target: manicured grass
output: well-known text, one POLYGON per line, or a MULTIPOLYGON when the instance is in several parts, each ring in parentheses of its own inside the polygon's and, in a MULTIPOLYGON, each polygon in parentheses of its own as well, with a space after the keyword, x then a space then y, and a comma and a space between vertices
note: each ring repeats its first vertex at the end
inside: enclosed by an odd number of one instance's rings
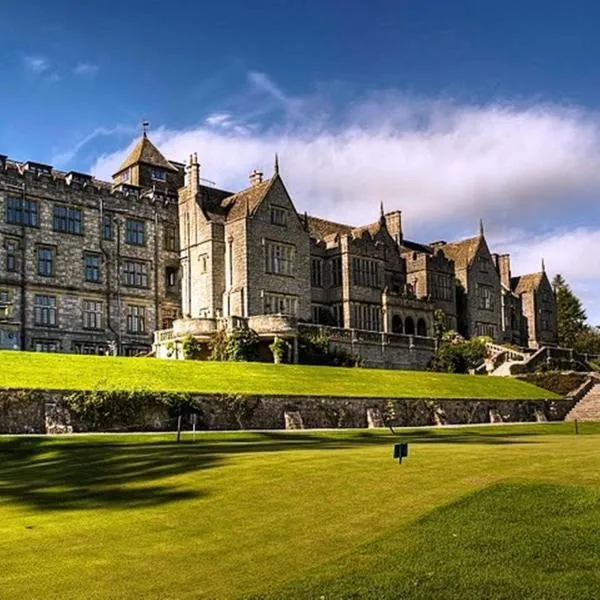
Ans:
POLYGON ((292 395, 371 397, 517 399, 535 399, 558 398, 553 393, 511 378, 457 375, 409 371, 281 365, 258 363, 229 363, 164 360, 145 358, 123 358, 0 351, 0 388, 87 389, 143 389, 156 391, 292 395))
POLYGON ((39 437, 0 437, 0 597, 4 600, 29 598, 90 600, 156 598, 181 600, 247 598, 406 599, 592 599, 600 596, 600 425, 585 423, 576 436, 571 424, 482 427, 403 431, 400 438, 409 441, 409 457, 399 466, 391 457, 393 443, 399 439, 384 431, 203 434, 177 446, 170 435, 39 437))

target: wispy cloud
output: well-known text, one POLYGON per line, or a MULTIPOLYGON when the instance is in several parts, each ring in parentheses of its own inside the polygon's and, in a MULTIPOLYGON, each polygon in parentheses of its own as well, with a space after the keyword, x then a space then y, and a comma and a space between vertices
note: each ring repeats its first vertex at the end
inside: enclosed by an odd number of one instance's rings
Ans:
POLYGON ((23 59, 24 64, 27 69, 35 73, 42 73, 48 70, 50 66, 49 60, 42 56, 25 56, 23 59))
POLYGON ((71 147, 55 154, 52 159, 54 165, 58 167, 64 167, 70 164, 83 148, 99 137, 124 136, 131 136, 137 130, 133 126, 117 125, 110 128, 100 127, 95 129, 77 142, 71 147))
POLYGON ((73 72, 75 75, 82 76, 92 76, 96 74, 99 69, 99 65, 86 62, 80 62, 74 67, 73 72))
MULTIPOLYGON (((291 97, 262 73, 248 74, 252 91, 263 95, 234 112, 228 107, 209 113, 200 126, 179 130, 164 128, 152 135, 168 158, 178 160, 198 150, 204 175, 226 189, 236 190, 247 185, 247 175, 253 168, 271 165, 275 151, 279 152, 282 175, 298 209, 355 225, 375 221, 380 200, 387 210, 402 209, 405 234, 423 241, 442 238, 451 239, 476 232, 479 216, 485 217, 490 230, 512 231, 510 239, 496 235, 495 250, 513 252, 515 271, 538 270, 542 254, 551 272, 561 271, 586 290, 583 298, 592 305, 589 312, 600 320, 600 290, 594 297, 589 289, 600 288, 600 260, 590 259, 589 250, 600 243, 600 232, 574 221, 577 215, 585 214, 587 219, 600 218, 597 199, 600 194, 600 115, 582 109, 547 104, 493 103, 486 105, 459 104, 448 99, 418 99, 393 91, 352 98, 347 104, 330 111, 332 103, 291 97), (247 117, 262 106, 265 97, 284 109, 284 116, 272 109, 268 125, 247 117), (242 134, 232 130, 233 123, 248 127, 242 134)), ((123 157, 123 150, 99 158, 92 169, 98 176, 109 177, 123 157)))

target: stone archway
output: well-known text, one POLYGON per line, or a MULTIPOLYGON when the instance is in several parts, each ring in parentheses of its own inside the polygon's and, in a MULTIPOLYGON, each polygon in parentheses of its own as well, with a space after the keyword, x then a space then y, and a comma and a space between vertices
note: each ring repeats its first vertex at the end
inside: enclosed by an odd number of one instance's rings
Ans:
POLYGON ((411 317, 407 317, 405 323, 405 333, 408 335, 414 335, 415 333, 415 323, 413 318, 411 317))
POLYGON ((392 333, 398 334, 402 334, 403 332, 403 325, 402 318, 398 315, 393 315, 391 325, 392 333))
POLYGON ((425 321, 423 318, 419 318, 417 322, 417 335, 419 336, 426 337, 427 335, 427 326, 425 321))

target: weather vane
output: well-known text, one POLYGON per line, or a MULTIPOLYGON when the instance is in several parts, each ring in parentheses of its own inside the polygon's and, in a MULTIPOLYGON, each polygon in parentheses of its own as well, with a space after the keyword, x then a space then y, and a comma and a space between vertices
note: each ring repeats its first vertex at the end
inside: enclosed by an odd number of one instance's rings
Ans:
POLYGON ((143 120, 142 122, 143 134, 145 138, 147 135, 150 124, 147 120, 143 120))

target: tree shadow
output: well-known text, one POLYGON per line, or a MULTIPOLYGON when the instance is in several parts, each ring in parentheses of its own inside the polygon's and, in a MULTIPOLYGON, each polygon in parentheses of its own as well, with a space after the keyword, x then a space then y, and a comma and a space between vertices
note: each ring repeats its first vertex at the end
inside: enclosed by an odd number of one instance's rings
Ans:
POLYGON ((418 444, 446 444, 501 445, 535 443, 539 433, 529 431, 451 430, 399 430, 395 436, 390 431, 298 432, 275 431, 203 434, 194 443, 187 434, 180 444, 175 443, 174 436, 126 436, 68 437, 62 438, 38 436, 0 439, 0 500, 23 504, 38 510, 63 510, 105 508, 136 508, 154 506, 187 499, 203 497, 204 491, 165 484, 165 478, 215 467, 237 454, 307 450, 334 451, 373 446, 387 447, 391 456, 393 444, 400 441, 418 444))
POLYGON ((218 455, 199 453, 192 446, 169 444, 147 444, 77 443, 41 437, 13 438, 0 443, 0 500, 23 504, 38 510, 63 510, 105 508, 136 508, 154 506, 186 499, 202 497, 204 493, 198 490, 152 483, 164 478, 215 466, 220 460, 218 455))

